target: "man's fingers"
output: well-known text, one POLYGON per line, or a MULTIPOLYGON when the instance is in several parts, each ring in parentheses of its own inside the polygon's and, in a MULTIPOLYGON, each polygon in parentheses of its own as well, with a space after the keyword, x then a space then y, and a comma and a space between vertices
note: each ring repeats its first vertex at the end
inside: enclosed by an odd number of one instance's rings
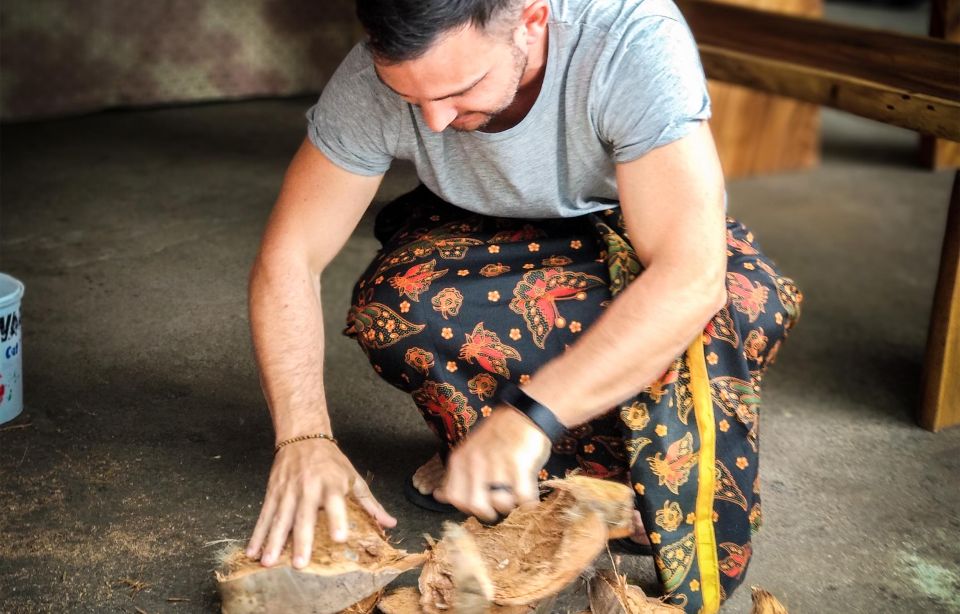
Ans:
POLYGON ((469 483, 469 496, 467 506, 471 511, 475 515, 481 519, 490 522, 496 519, 497 513, 491 505, 490 496, 491 495, 490 486, 489 473, 479 467, 474 466, 468 477, 469 483))
POLYGON ((305 491, 298 504, 293 529, 293 549, 294 555, 293 564, 294 568, 302 568, 310 562, 320 494, 316 487, 305 491))
POLYGON ((490 471, 487 486, 489 502, 496 511, 501 514, 507 514, 516 506, 514 494, 514 486, 511 480, 507 479, 507 472, 498 467, 490 471))
POLYGON ((518 506, 533 503, 539 502, 539 488, 536 478, 523 472, 521 467, 515 467, 513 479, 515 500, 518 506))
POLYGON ((277 506, 277 497, 268 491, 254 530, 246 550, 246 555, 250 558, 256 558, 260 552, 265 538, 267 535, 272 523, 273 516, 277 506))
POLYGON ((381 504, 375 498, 364 480, 358 479, 354 482, 354 495, 366 511, 379 523, 381 527, 390 528, 396 526, 397 522, 396 518, 389 514, 381 504))
POLYGON ((459 454, 455 450, 450 456, 444 481, 440 488, 434 491, 434 497, 439 501, 453 505, 462 511, 471 512, 469 507, 470 495, 467 472, 463 469, 459 454))
POLYGON ((261 564, 265 566, 272 566, 277 560, 291 528, 296 507, 296 496, 290 493, 286 493, 274 516, 270 532, 261 559, 261 564))
POLYGON ((348 533, 348 526, 344 495, 328 489, 325 491, 324 500, 324 508, 327 516, 330 535, 331 539, 335 542, 342 542, 346 541, 348 533))

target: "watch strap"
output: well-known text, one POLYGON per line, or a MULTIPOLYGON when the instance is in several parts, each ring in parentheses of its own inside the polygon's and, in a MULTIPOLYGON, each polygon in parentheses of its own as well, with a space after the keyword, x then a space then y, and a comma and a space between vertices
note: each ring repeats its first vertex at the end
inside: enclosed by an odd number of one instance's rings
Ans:
POLYGON ((567 430, 549 408, 534 399, 517 386, 511 383, 506 386, 501 398, 503 402, 510 405, 528 417, 548 438, 554 444, 567 435, 567 430))

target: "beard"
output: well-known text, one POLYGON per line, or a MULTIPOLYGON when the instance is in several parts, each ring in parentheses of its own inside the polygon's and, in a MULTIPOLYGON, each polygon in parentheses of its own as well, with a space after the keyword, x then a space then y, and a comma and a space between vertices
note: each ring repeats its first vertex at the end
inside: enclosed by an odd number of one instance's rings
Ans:
POLYGON ((527 66, 528 58, 527 53, 515 44, 512 48, 513 72, 510 86, 506 91, 505 95, 493 110, 474 110, 465 112, 456 118, 449 126, 456 131, 467 132, 480 130, 488 125, 513 103, 519 88, 519 84, 527 66), (457 125, 457 121, 471 119, 476 116, 480 123, 457 125))

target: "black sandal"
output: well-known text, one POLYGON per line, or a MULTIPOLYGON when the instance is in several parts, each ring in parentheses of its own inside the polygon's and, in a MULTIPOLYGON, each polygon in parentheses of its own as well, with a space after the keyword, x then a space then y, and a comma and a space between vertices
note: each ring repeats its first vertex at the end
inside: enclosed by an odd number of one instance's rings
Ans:
POLYGON ((439 501, 431 495, 425 495, 418 490, 412 480, 413 474, 404 481, 404 497, 411 503, 423 509, 439 513, 455 513, 460 512, 454 506, 439 501))
POLYGON ((624 554, 628 554, 642 556, 653 556, 653 550, 651 545, 638 543, 627 537, 609 541, 611 551, 624 554))

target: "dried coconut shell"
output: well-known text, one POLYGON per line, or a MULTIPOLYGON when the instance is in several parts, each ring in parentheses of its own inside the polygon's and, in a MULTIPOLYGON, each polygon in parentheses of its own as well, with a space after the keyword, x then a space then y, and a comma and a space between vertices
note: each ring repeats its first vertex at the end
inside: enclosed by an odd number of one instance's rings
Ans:
POLYGON ((765 590, 757 586, 751 586, 753 607, 752 605, 751 614, 788 614, 787 609, 771 594, 765 590))
POLYGON ((670 614, 683 613, 683 609, 672 605, 666 604, 659 600, 648 596, 638 587, 627 583, 625 577, 609 570, 601 570, 588 582, 588 596, 592 614, 670 614))
POLYGON ((372 611, 383 588, 400 574, 423 564, 427 557, 426 553, 410 554, 391 547, 378 523, 350 496, 346 502, 349 532, 346 543, 334 543, 330 538, 325 514, 318 514, 311 561, 301 569, 294 568, 291 561, 292 543, 289 538, 277 562, 269 568, 246 556, 241 548, 236 548, 225 553, 215 574, 224 614, 250 614, 268 612, 331 614, 342 612, 365 614, 372 611))
POLYGON ((630 535, 633 518, 633 493, 626 485, 582 476, 572 476, 565 479, 545 482, 554 491, 535 507, 514 510, 505 520, 493 527, 484 526, 472 517, 462 524, 463 533, 446 533, 443 539, 434 546, 420 576, 421 608, 428 614, 450 611, 464 597, 461 584, 465 579, 482 584, 484 575, 493 586, 492 603, 501 606, 526 606, 556 594, 577 577, 603 550, 609 538, 630 535), (472 563, 472 569, 461 568, 466 536, 474 541, 479 560, 472 563))

